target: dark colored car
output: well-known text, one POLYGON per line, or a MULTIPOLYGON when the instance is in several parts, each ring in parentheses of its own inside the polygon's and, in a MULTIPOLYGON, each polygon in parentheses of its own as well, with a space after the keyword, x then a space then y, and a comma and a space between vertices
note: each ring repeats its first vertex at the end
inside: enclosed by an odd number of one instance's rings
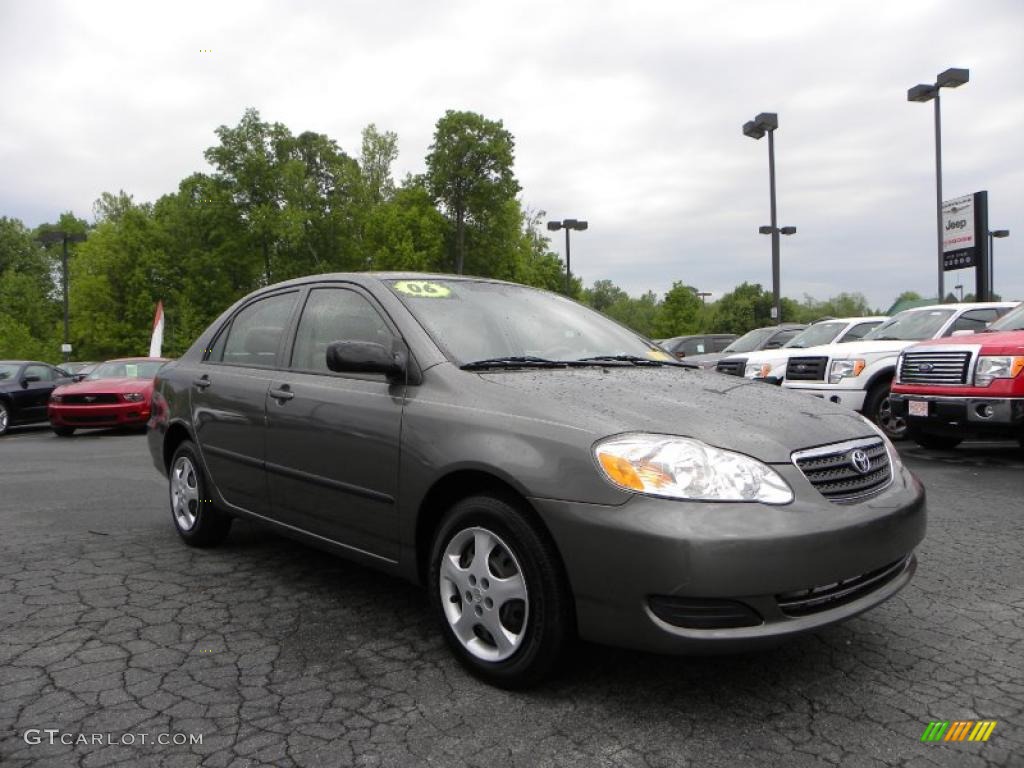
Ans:
POLYGON ((79 381, 85 378, 99 363, 95 362, 70 362, 62 365, 62 368, 68 372, 73 377, 75 381, 79 381))
POLYGON ((59 387, 50 397, 48 413, 52 429, 58 436, 69 437, 79 428, 116 428, 145 429, 150 416, 154 376, 168 360, 164 358, 139 358, 113 359, 97 365, 81 380, 59 387))
POLYGON ((695 363, 704 369, 714 369, 720 359, 743 353, 780 348, 802 331, 809 327, 802 324, 794 324, 789 323, 753 329, 732 342, 721 352, 691 356, 687 358, 687 362, 695 363))
POLYGON ((11 426, 47 421, 47 403, 52 392, 57 386, 71 381, 70 373, 41 361, 0 361, 0 435, 4 435, 11 426))
POLYGON ((671 354, 680 359, 695 355, 716 353, 724 351, 730 344, 738 338, 735 334, 704 334, 702 335, 692 335, 675 337, 661 341, 659 345, 671 354))
POLYGON ((426 586, 443 633, 457 658, 474 673, 500 686, 530 685, 551 669, 572 637, 661 652, 749 649, 849 618, 891 597, 911 579, 925 528, 925 492, 878 429, 849 409, 690 367, 613 321, 559 295, 488 279, 365 273, 314 276, 271 286, 240 300, 212 324, 186 353, 157 374, 148 442, 156 468, 168 476, 172 522, 186 543, 204 547, 223 541, 235 516, 265 521, 290 536, 426 586))

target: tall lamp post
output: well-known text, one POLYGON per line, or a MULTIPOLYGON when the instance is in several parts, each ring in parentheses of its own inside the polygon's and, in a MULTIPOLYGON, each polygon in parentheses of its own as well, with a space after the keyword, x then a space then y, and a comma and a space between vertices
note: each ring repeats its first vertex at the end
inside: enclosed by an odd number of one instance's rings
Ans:
POLYGON ((957 88, 969 81, 969 70, 962 68, 950 68, 939 74, 934 84, 918 84, 907 91, 907 100, 911 102, 926 102, 934 100, 934 122, 936 169, 936 210, 937 232, 938 290, 938 301, 942 302, 944 295, 943 244, 942 197, 941 122, 940 115, 940 88, 957 88))
POLYGON ((989 265, 988 274, 989 282, 988 291, 990 300, 994 295, 994 242, 993 238, 1006 238, 1010 234, 1009 230, 992 230, 988 232, 989 242, 989 247, 988 251, 989 257, 989 265))
POLYGON ((775 178, 774 133, 778 126, 777 113, 760 113, 752 120, 745 123, 742 128, 743 134, 754 139, 761 139, 767 132, 769 155, 770 206, 770 225, 759 227, 759 233, 771 235, 773 301, 772 314, 777 323, 782 323, 780 287, 780 235, 791 235, 796 233, 796 227, 790 226, 779 228, 777 224, 776 183, 775 178))
POLYGON ((57 242, 63 242, 62 255, 63 308, 63 325, 64 329, 62 351, 65 363, 69 360, 71 349, 69 336, 68 271, 68 242, 81 242, 86 239, 86 235, 82 233, 68 233, 58 230, 53 230, 39 234, 38 241, 47 244, 57 242))
POLYGON ((588 229, 588 222, 584 220, 570 219, 567 218, 561 221, 551 221, 547 222, 547 230, 552 231, 565 230, 566 273, 565 282, 565 294, 570 296, 571 278, 570 241, 570 231, 575 230, 582 231, 588 229))

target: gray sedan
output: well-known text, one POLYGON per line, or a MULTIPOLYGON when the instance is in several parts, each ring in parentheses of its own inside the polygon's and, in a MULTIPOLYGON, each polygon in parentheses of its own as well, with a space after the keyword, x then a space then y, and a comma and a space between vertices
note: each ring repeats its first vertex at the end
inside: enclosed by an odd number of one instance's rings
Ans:
POLYGON ((541 681, 574 637, 657 652, 682 653, 749 649, 852 617, 890 597, 910 581, 925 528, 924 492, 883 435, 856 413, 819 400, 693 369, 613 321, 561 296, 499 281, 462 277, 367 273, 313 276, 263 288, 226 310, 180 359, 157 375, 148 441, 156 467, 169 478, 170 518, 186 544, 209 547, 223 541, 235 516, 265 521, 287 535, 426 586, 442 632, 456 656, 470 671, 497 685, 516 688, 541 681))

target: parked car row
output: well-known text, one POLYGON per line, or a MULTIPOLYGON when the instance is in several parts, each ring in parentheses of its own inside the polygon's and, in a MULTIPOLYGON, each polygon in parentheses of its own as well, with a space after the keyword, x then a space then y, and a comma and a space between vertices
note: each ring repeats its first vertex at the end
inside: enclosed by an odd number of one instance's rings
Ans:
POLYGON ((720 372, 770 382, 856 410, 872 420, 892 439, 913 438, 930 447, 953 447, 964 437, 975 433, 1004 434, 1015 437, 1024 436, 1024 399, 1016 387, 1024 387, 1024 378, 1018 379, 1023 362, 1021 342, 1000 334, 993 343, 1004 344, 989 355, 990 346, 975 335, 983 331, 1019 332, 1021 308, 1000 320, 1016 306, 1015 301, 934 305, 906 310, 891 318, 847 318, 816 323, 779 350, 721 358, 715 368, 720 372), (999 380, 996 390, 972 391, 980 371, 983 388, 999 380), (993 393, 1008 387, 1008 397, 994 402, 993 393), (914 391, 913 386, 925 386, 924 392, 914 391), (902 361, 910 361, 904 376, 902 361), (953 394, 941 388, 959 387, 953 394))
POLYGON ((49 421, 54 432, 60 436, 71 436, 77 428, 122 427, 145 430, 151 408, 153 381, 157 371, 168 361, 163 358, 125 358, 99 363, 79 363, 58 367, 36 361, 0 361, 0 436, 11 427, 49 421))

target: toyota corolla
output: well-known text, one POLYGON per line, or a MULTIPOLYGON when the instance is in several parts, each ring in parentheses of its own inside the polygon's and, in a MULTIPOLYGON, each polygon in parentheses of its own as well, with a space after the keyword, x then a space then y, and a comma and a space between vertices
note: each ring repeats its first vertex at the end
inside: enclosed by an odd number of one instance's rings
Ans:
POLYGON ((426 585, 440 629, 456 656, 470 671, 499 686, 524 686, 544 678, 573 637, 669 654, 745 650, 845 620, 888 599, 910 581, 925 528, 925 493, 886 438, 860 415, 826 402, 685 365, 617 323, 562 296, 489 279, 410 274, 335 274, 304 278, 260 289, 225 311, 181 358, 157 374, 148 441, 156 467, 169 478, 169 510, 178 534, 190 546, 212 546, 224 540, 234 517, 265 521, 286 535, 426 585))

